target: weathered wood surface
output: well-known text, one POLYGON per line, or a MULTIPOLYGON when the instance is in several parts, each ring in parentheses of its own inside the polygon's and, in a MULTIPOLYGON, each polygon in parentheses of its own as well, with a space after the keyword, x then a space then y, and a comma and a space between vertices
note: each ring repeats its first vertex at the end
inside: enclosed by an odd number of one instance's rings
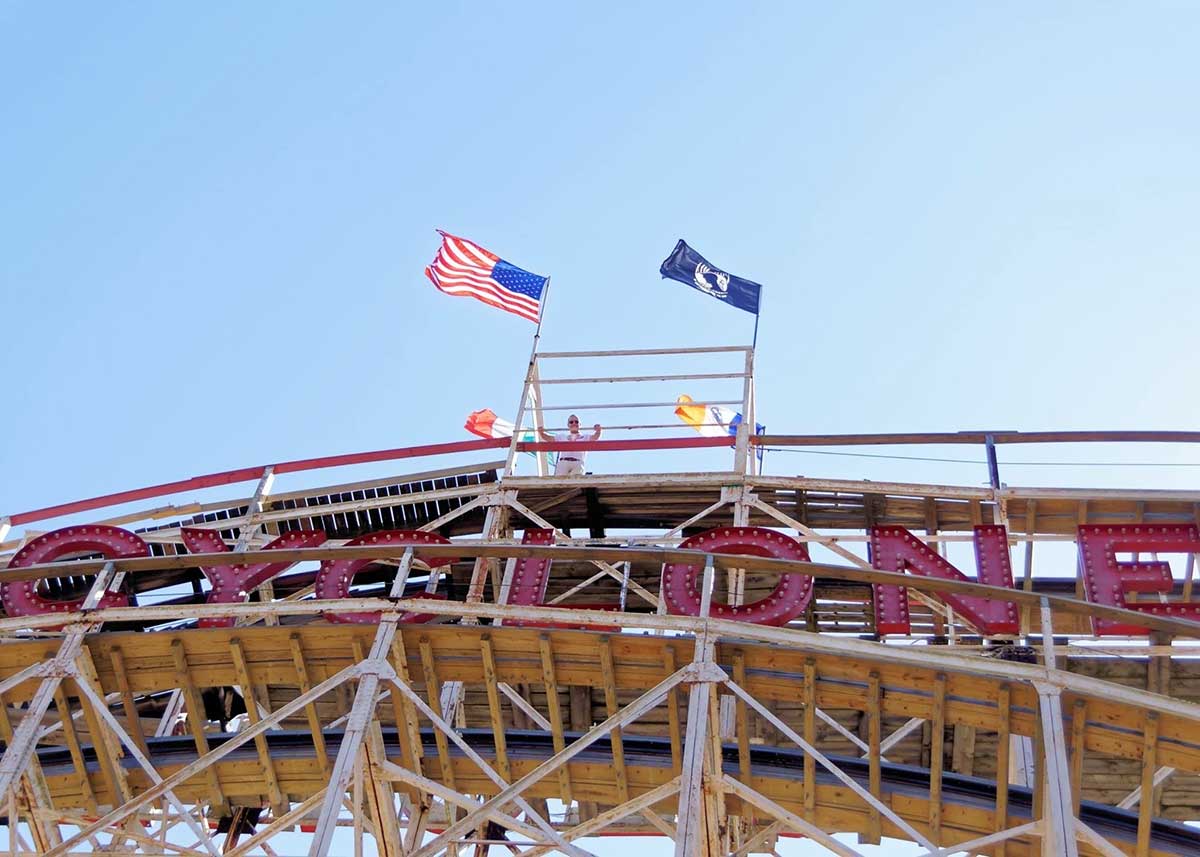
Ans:
MULTIPOLYGON (((619 708, 669 674, 669 663, 686 663, 692 658, 692 642, 685 638, 529 629, 413 625, 402 630, 407 670, 419 692, 425 693, 425 668, 430 665, 438 683, 465 682, 465 727, 491 729, 496 720, 511 729, 521 714, 506 696, 489 697, 485 647, 492 652, 495 681, 527 688, 529 702, 544 716, 556 709, 547 700, 539 640, 545 637, 552 652, 560 723, 568 731, 599 721, 611 701, 619 708), (578 690, 588 694, 591 722, 571 722, 578 690), (612 700, 606 697, 605 638, 612 654, 612 700)), ((721 642, 716 661, 730 672, 737 657, 748 690, 797 732, 805 728, 805 662, 815 661, 815 704, 850 733, 865 736, 871 703, 870 671, 878 674, 882 734, 885 738, 913 717, 942 721, 943 767, 961 773, 962 755, 955 743, 971 733, 971 774, 994 778, 1001 682, 978 676, 946 673, 944 711, 938 716, 930 693, 940 669, 858 662, 849 658, 736 642, 721 642)), ((86 643, 104 693, 119 693, 124 685, 141 703, 146 733, 151 734, 152 695, 180 687, 178 648, 183 648, 189 684, 204 690, 239 683, 238 651, 245 653, 245 681, 257 688, 268 712, 297 697, 302 684, 317 684, 356 660, 375 634, 372 626, 331 626, 320 621, 306 626, 199 630, 150 634, 106 633, 91 635, 86 643), (306 676, 297 674, 293 637, 302 651, 306 676)), ((1084 730, 1083 799, 1115 803, 1138 785, 1141 770, 1143 711, 1089 696, 1084 730)), ((1156 761, 1182 772, 1162 787, 1162 816, 1194 819, 1200 799, 1200 735, 1192 724, 1161 715, 1156 761)), ((215 772, 223 794, 212 795, 213 780, 196 776, 183 790, 193 798, 241 803, 270 800, 258 759, 219 763, 215 772)), ((47 777, 56 806, 84 809, 94 800, 102 804, 113 799, 102 771, 89 768, 86 789, 76 771, 47 777)), ((324 767, 314 753, 310 757, 272 759, 280 789, 295 801, 325 784, 324 767)), ((615 787, 613 766, 578 762, 567 767, 574 798, 611 805, 615 787)), ((1147 663, 1130 659, 1072 661, 1072 669, 1131 687, 1145 687, 1147 663)), ((852 823, 864 831, 869 818, 851 798, 831 787, 817 791, 818 824, 852 823)), ((0 645, 0 680, 55 652, 56 640, 0 645)), ((632 796, 658 786, 672 777, 671 770, 626 757, 625 786, 632 796)), ((947 835, 991 832, 993 821, 985 811, 974 818, 948 803, 938 815, 947 835)), ((1036 697, 1031 687, 1012 686, 1012 734, 1034 736, 1036 697)), ((885 753, 890 762, 928 766, 931 738, 916 730, 885 753)), ((753 787, 796 812, 804 809, 800 782, 754 778, 753 787)), ((1169 690, 1182 699, 1200 698, 1200 661, 1175 662, 1169 690)), ((816 745, 824 752, 851 757, 862 753, 850 739, 821 720, 815 720, 816 745)), ((671 736, 671 718, 664 703, 625 730, 627 735, 671 736)), ((452 758, 454 780, 460 789, 487 795, 495 790, 466 759, 452 758)), ((322 697, 315 706, 317 719, 327 726, 348 712, 348 696, 334 692, 322 697)), ((744 721, 750 747, 786 743, 752 712, 744 721)), ((892 805, 914 823, 931 817, 928 806, 896 795, 892 805)), ((37 684, 30 680, 10 690, 3 699, 10 711, 31 696, 37 684)), ((387 727, 398 722, 392 696, 381 701, 376 717, 387 727)), ((561 778, 551 777, 531 793, 538 797, 561 797, 561 778)), ((308 716, 302 711, 282 725, 288 729, 311 731, 308 716)), ((516 777, 528 771, 533 763, 514 756, 510 761, 516 777)), ((140 771, 129 769, 129 782, 135 790, 149 785, 140 771)), ((79 720, 73 732, 84 745, 91 744, 86 722, 79 720)), ((66 737, 60 729, 46 740, 56 744, 66 737)), ((1075 695, 1063 697, 1068 719, 1075 695)))

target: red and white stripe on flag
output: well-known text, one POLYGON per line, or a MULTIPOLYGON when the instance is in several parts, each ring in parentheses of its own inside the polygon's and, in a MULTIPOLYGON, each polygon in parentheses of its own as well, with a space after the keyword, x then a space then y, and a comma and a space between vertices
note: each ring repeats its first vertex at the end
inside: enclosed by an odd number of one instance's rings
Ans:
POLYGON ((485 303, 535 322, 539 321, 544 278, 518 268, 471 241, 440 231, 443 240, 435 259, 425 270, 425 274, 440 291, 455 296, 472 297, 485 303))

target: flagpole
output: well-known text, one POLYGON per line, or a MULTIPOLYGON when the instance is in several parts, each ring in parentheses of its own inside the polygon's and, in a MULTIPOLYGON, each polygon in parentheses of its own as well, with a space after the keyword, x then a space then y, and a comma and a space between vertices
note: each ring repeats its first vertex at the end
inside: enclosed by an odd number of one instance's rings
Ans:
MULTIPOLYGON (((551 282, 551 278, 547 276, 542 295, 537 325, 533 338, 530 355, 520 401, 518 406, 513 436, 505 466, 505 475, 512 475, 517 448, 522 431, 524 414, 535 367, 541 328, 545 314, 551 282)), ((535 437, 535 442, 539 441, 540 437, 535 437)))
POLYGON ((759 298, 758 307, 755 313, 755 323, 752 344, 752 349, 756 348, 759 322, 761 308, 762 290, 760 287, 759 294, 759 298))
POLYGON ((533 354, 531 354, 531 362, 536 351, 538 340, 539 339, 542 322, 545 316, 545 310, 548 303, 548 299, 551 283, 551 277, 547 276, 542 296, 541 305, 537 327, 535 331, 534 338, 533 354))

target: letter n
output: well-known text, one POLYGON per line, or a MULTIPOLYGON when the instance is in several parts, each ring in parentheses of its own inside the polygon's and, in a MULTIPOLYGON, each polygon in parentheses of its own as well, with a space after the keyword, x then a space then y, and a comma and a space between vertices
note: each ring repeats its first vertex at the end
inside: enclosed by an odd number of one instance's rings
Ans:
MULTIPOLYGON (((871 560, 874 568, 885 571, 904 572, 950 580, 970 581, 968 577, 909 531, 901 527, 876 527, 871 530, 871 560)), ((962 595, 944 594, 942 598, 983 635, 1019 634, 1019 619, 1015 603, 962 595)), ((974 540, 979 583, 1011 589, 1013 585, 1006 530, 1000 524, 974 527, 974 540)), ((891 585, 873 585, 877 634, 908 634, 911 630, 906 589, 891 585)))

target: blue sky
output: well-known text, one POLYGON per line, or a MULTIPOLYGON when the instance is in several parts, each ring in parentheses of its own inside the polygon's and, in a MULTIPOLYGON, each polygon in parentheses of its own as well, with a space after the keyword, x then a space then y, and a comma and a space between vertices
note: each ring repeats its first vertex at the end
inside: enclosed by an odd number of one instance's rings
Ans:
MULTIPOLYGON (((747 343, 753 319, 657 276, 657 265, 681 236, 719 265, 766 285, 757 360, 760 415, 774 432, 1195 427, 1200 409, 1192 381, 1196 344, 1194 217, 1200 190, 1194 56, 1200 13, 1184 4, 1011 6, 854 4, 834 10, 811 4, 479 8, 457 4, 402 9, 375 3, 334 10, 317 4, 77 5, 6 4, 0 8, 6 132, 1 136, 0 269, 9 324, 0 348, 10 379, 0 507, 7 511, 244 464, 461 437, 465 413, 485 405, 512 416, 531 332, 526 321, 435 292, 420 273, 437 248, 437 226, 471 237, 518 265, 555 277, 542 345, 553 349, 747 343)), ((782 472, 856 475, 863 461, 796 455, 782 472)), ((1122 484, 1188 484, 1195 471, 1122 471, 1122 484)), ((1187 450, 1144 449, 1114 455, 1200 461, 1187 450)), ((1045 470, 1004 474, 1015 483, 1070 481, 1045 470)), ((957 466, 936 477, 978 482, 979 470, 957 466)), ((930 479, 931 467, 913 465, 895 476, 930 479)))
MULTIPOLYGON (((533 326, 485 306, 437 294, 420 273, 436 251, 438 226, 471 238, 518 265, 555 278, 542 339, 547 349, 748 343, 753 319, 658 277, 657 266, 681 236, 717 265, 766 285, 757 359, 760 417, 775 432, 997 429, 1197 428, 1196 210, 1200 210, 1200 114, 1195 109, 1200 10, 1187 3, 523 4, 1 4, 0 275, 7 324, 0 351, 9 378, 0 459, 0 513, 248 464, 460 438, 466 413, 485 406, 513 415, 533 326)), ((773 472, 979 483, 982 466, 868 460, 778 453, 767 461, 773 472)), ((1194 488, 1197 468, 1005 468, 1012 484, 1103 483, 1194 488)), ((1189 448, 1005 450, 1011 460, 1200 462, 1189 448)), ((596 455, 591 465, 612 473, 625 463, 596 455)), ((930 453, 977 459, 979 450, 930 453)))

